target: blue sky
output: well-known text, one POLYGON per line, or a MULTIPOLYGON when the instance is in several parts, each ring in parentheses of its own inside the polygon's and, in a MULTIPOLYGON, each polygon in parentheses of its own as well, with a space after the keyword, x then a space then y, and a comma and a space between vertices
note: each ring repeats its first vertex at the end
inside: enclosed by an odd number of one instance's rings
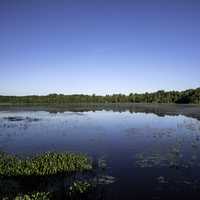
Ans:
POLYGON ((79 93, 90 94, 94 93, 103 95, 115 93, 148 92, 159 90, 181 90, 200 87, 200 1, 196 0, 107 0, 12 0, 0 0, 0 94, 7 95, 21 95, 59 93, 70 94, 79 93))

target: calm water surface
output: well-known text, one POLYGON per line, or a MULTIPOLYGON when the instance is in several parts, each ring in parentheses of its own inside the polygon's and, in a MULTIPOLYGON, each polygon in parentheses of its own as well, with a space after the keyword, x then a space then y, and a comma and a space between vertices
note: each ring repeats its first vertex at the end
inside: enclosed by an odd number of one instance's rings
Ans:
POLYGON ((106 164, 106 174, 115 178, 115 182, 107 185, 107 195, 113 199, 128 199, 139 198, 145 196, 149 199, 160 199, 167 196, 173 195, 200 196, 200 190, 200 122, 197 117, 185 115, 179 112, 168 115, 167 108, 165 109, 165 113, 161 116, 154 112, 146 112, 146 108, 137 112, 128 109, 123 112, 101 110, 93 111, 74 112, 70 111, 57 112, 53 112, 38 110, 24 110, 21 108, 16 110, 4 109, 0 111, 0 150, 9 153, 23 155, 30 155, 47 151, 56 151, 61 152, 66 151, 86 153, 95 160, 102 159, 106 164))

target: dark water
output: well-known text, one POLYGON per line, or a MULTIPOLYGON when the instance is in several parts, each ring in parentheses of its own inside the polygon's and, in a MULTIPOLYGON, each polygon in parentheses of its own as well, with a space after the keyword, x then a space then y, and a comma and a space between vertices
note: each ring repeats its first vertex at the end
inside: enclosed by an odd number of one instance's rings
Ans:
POLYGON ((0 108, 0 150, 8 153, 24 155, 28 155, 48 151, 56 151, 61 152, 66 151, 86 153, 94 159, 102 160, 106 165, 106 175, 115 177, 115 181, 106 186, 108 199, 139 199, 143 198, 154 199, 158 199, 169 198, 177 196, 186 198, 199 199, 200 195, 200 135, 199 106, 194 106, 140 105, 135 107, 126 107, 102 108, 94 109, 84 108, 75 110, 64 108, 0 108))

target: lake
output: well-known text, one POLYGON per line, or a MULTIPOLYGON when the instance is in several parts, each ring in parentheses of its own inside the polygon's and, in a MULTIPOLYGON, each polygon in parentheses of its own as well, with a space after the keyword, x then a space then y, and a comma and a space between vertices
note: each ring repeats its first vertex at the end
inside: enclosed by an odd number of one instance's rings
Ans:
POLYGON ((78 106, 66 107, 62 106, 36 107, 14 107, 0 106, 0 151, 23 156, 29 156, 47 151, 64 152, 68 151, 85 153, 95 161, 104 165, 104 174, 109 177, 113 178, 111 182, 104 187, 104 199, 130 199, 148 197, 148 199, 159 199, 184 196, 189 198, 200 197, 200 106, 190 105, 171 105, 123 104, 125 105, 93 106, 78 106))

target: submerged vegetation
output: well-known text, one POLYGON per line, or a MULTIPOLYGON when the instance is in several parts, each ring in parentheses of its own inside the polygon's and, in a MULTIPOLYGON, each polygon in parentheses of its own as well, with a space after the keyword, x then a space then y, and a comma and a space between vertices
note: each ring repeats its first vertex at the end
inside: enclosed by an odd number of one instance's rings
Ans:
POLYGON ((59 154, 55 153, 47 153, 31 158, 21 159, 14 156, 3 153, 1 153, 0 156, 0 176, 44 176, 57 174, 64 173, 69 173, 77 171, 89 170, 92 169, 91 161, 84 155, 80 155, 69 153, 63 153, 59 154))
POLYGON ((19 200, 40 200, 63 199, 75 200, 84 199, 90 200, 97 196, 99 197, 94 199, 104 199, 103 196, 104 186, 116 182, 114 177, 105 175, 104 170, 100 167, 95 168, 94 165, 88 157, 80 154, 66 153, 47 153, 32 157, 33 158, 20 158, 9 154, 1 153, 0 156, 0 199, 6 200, 10 199, 19 200))
POLYGON ((0 96, 0 103, 3 104, 54 104, 77 103, 130 103, 179 103, 190 104, 188 103, 196 104, 200 104, 200 88, 196 88, 198 89, 191 89, 179 92, 180 91, 167 91, 161 90, 156 92, 139 94, 135 93, 135 94, 131 93, 128 95, 121 94, 117 94, 102 96, 98 96, 94 94, 92 95, 70 95, 56 94, 52 94, 45 96, 35 96, 37 95, 29 96, 0 96))
MULTIPOLYGON (((0 199, 33 200, 44 199, 67 199, 75 200, 83 199, 87 200, 94 199, 113 199, 108 195, 112 195, 114 190, 119 186, 123 187, 123 176, 128 175, 127 181, 131 180, 134 185, 138 179, 143 181, 143 171, 149 182, 151 191, 156 192, 158 199, 162 197, 163 194, 174 193, 179 189, 181 194, 186 188, 192 194, 200 191, 200 180, 198 175, 192 173, 198 173, 200 165, 199 158, 199 138, 200 124, 198 120, 181 116, 176 117, 175 122, 173 117, 159 118, 152 115, 148 115, 148 121, 143 120, 141 124, 136 120, 144 117, 144 114, 131 116, 131 121, 127 116, 122 119, 123 126, 119 126, 119 131, 124 135, 120 135, 121 142, 126 144, 118 144, 115 149, 116 153, 112 154, 112 148, 104 151, 102 156, 102 149, 95 149, 99 154, 88 153, 94 156, 92 161, 86 156, 82 154, 64 153, 46 153, 29 157, 21 157, 3 153, 0 153, 0 199), (130 161, 135 165, 130 167, 133 172, 129 174, 127 166, 129 165, 130 161), (146 148, 141 148, 140 144, 145 144, 146 148), (123 154, 123 149, 127 150, 127 154, 123 154), (117 169, 121 172, 112 172, 117 169)), ((27 133, 37 133, 38 129, 32 129, 22 132, 19 127, 30 122, 35 122, 39 121, 39 123, 31 123, 33 127, 39 128, 39 134, 44 130, 43 124, 48 125, 49 130, 53 130, 59 138, 60 129, 52 129, 52 124, 46 121, 39 115, 12 114, 6 112, 2 114, 0 127, 1 131, 2 144, 10 140, 12 136, 16 137, 16 133, 27 133), (7 129, 7 128, 15 126, 16 124, 19 129, 7 129)), ((86 113, 75 113, 75 117, 70 116, 74 113, 70 113, 58 114, 61 126, 61 130, 71 130, 80 128, 82 135, 82 126, 72 126, 78 124, 78 120, 83 120, 77 116, 87 116, 88 133, 94 133, 93 138, 89 137, 86 133, 84 136, 90 142, 95 140, 95 145, 91 145, 92 150, 98 147, 97 142, 99 138, 100 143, 103 136, 106 139, 106 130, 101 124, 95 125, 96 132, 89 129, 95 129, 88 122, 89 115, 86 113), (67 129, 71 126, 74 129, 67 129), (71 119, 77 119, 72 122, 71 119)), ((177 106, 171 105, 178 108, 189 107, 195 108, 199 106, 177 106)), ((72 142, 66 140, 65 147, 72 142)), ((22 140, 22 142, 28 144, 29 140, 22 140)), ((118 135, 114 134, 114 139, 118 139, 118 135)), ((115 128, 113 133, 117 133, 118 129, 115 128)), ((101 123, 106 123, 103 119, 101 123)), ((80 138, 77 133, 76 138, 80 138)), ((55 115, 52 115, 54 121, 55 115)), ((146 194, 150 197, 152 194, 146 194)), ((142 104, 134 104, 140 106, 142 104)), ((35 134, 34 137, 39 136, 35 134)))
POLYGON ((83 197, 89 193, 89 192, 93 192, 92 191, 95 187, 95 185, 87 181, 74 181, 70 187, 68 189, 66 193, 67 193, 67 197, 73 199, 82 198, 80 197, 85 198, 83 197))
MULTIPOLYGON (((74 175, 72 174, 90 172, 92 169, 92 163, 90 159, 85 155, 81 154, 65 153, 57 153, 49 152, 29 158, 20 158, 16 156, 4 153, 0 153, 0 198, 5 200, 9 199, 22 200, 36 200, 61 199, 65 192, 67 197, 67 188, 63 191, 58 190, 59 187, 63 187, 60 184, 64 183, 65 176, 69 182, 74 175)), ((85 193, 90 185, 85 182, 82 184, 78 182, 73 184, 72 193, 78 192, 85 193)))
POLYGON ((160 167, 167 167, 177 169, 186 169, 195 167, 199 167, 200 165, 199 161, 195 152, 194 151, 190 158, 184 158, 184 155, 182 151, 183 151, 181 147, 181 142, 180 142, 176 144, 167 152, 151 153, 146 154, 142 153, 137 154, 135 163, 137 167, 145 168, 160 167))

